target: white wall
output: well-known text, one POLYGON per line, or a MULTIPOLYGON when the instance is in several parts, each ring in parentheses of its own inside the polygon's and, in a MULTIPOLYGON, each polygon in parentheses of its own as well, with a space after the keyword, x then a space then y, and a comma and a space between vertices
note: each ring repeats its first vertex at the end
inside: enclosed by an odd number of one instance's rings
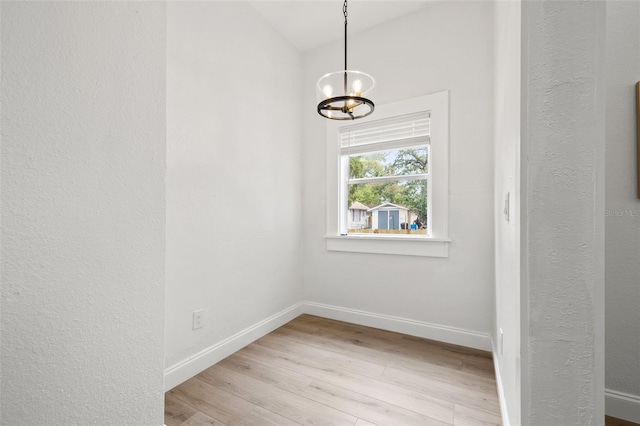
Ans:
POLYGON ((343 68, 342 40, 305 53, 304 60, 303 176, 305 295, 308 300, 318 303, 392 316, 489 334, 492 329, 494 304, 493 213, 493 71, 492 44, 493 5, 488 2, 439 2, 412 14, 349 37, 349 67, 370 73, 376 80, 376 88, 372 96, 375 103, 382 104, 450 89, 450 236, 452 240, 449 259, 329 252, 325 249, 326 199, 326 121, 315 112, 315 84, 320 75, 343 68))
MULTIPOLYGON (((640 201, 637 197, 636 168, 635 90, 634 85, 640 78, 640 2, 607 1, 607 101, 606 190, 606 270, 606 388, 617 393, 621 392, 635 396, 635 421, 640 423, 640 284, 640 201)), ((612 411, 608 400, 607 413, 621 417, 623 413, 612 411)))
POLYGON ((528 425, 594 425, 603 423, 604 407, 604 166, 605 115, 604 79, 605 4, 601 2, 568 2, 540 1, 522 3, 523 53, 522 73, 521 220, 521 298, 524 302, 522 348, 523 390, 522 423, 528 425))
POLYGON ((520 311, 520 114, 521 6, 520 1, 498 1, 494 3, 495 9, 494 40, 495 70, 495 155, 495 203, 494 207, 495 217, 496 319, 494 334, 495 352, 498 365, 497 372, 501 390, 506 403, 502 413, 506 423, 520 424, 520 340, 521 336, 520 311), (509 194, 509 218, 503 214, 506 193, 509 194), (502 329, 503 337, 499 336, 502 329))
POLYGON ((165 166, 165 10, 163 4, 144 2, 2 2, 2 343, 1 354, 2 424, 11 425, 161 425, 163 417, 163 357, 165 166))
POLYGON ((206 356, 223 341, 302 300, 301 179, 301 55, 273 29, 245 2, 211 2, 168 2, 167 7, 167 240, 166 367, 172 371, 185 367, 185 372, 166 386, 174 386, 216 359, 206 356), (192 332, 192 311, 204 309, 204 328, 192 332), (202 358, 200 367, 190 370, 188 364, 193 357, 202 358))

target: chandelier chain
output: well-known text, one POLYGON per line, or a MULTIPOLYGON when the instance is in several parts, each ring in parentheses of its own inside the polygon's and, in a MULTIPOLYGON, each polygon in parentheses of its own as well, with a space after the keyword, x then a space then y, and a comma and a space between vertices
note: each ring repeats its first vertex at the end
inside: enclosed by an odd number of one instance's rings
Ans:
MULTIPOLYGON (((345 72, 348 69, 347 66, 347 19, 348 15, 347 6, 347 0, 344 0, 343 9, 344 19, 345 17, 344 24, 344 68, 345 72)), ((345 88, 346 92, 347 77, 346 73, 345 73, 344 82, 345 88)))
POLYGON ((347 9, 347 0, 345 0, 343 6, 343 12, 345 19, 345 26, 347 23, 347 18, 348 14, 347 9))

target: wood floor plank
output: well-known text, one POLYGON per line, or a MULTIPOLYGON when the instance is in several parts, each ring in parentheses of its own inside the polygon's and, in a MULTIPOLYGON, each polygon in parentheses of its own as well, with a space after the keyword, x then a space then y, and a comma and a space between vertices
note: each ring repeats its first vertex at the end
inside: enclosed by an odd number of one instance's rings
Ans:
POLYGON ((167 393, 165 401, 165 421, 168 426, 185 426, 193 424, 264 426, 322 425, 331 424, 366 426, 454 425, 458 426, 499 425, 501 420, 492 358, 487 352, 313 316, 303 315, 246 347, 167 393))
POLYGON ((452 370, 430 364, 416 362, 395 363, 390 363, 389 367, 395 368, 409 372, 418 376, 426 377, 446 382, 453 384, 463 390, 467 389, 487 393, 497 394, 497 388, 495 378, 493 380, 479 375, 460 370, 452 370))
POLYGON ((463 389, 452 383, 417 375, 405 370, 390 367, 386 369, 381 378, 382 380, 408 387, 417 391, 430 395, 437 396, 444 399, 461 405, 499 415, 500 412, 498 399, 496 394, 492 392, 483 392, 475 390, 463 389))
POLYGON ((273 385, 285 390, 300 394, 311 384, 312 378, 292 371, 283 369, 275 365, 269 354, 263 354, 253 351, 240 351, 231 357, 229 357, 218 363, 218 365, 259 380, 265 383, 273 385))
POLYGON ((485 378, 492 381, 495 381, 495 371, 493 365, 489 365, 477 363, 470 361, 463 361, 462 371, 471 374, 485 378))
POLYGON ((497 426, 501 425, 501 418, 499 415, 456 404, 455 409, 454 426, 497 426))
POLYGON ((322 404, 297 394, 284 390, 218 365, 214 365, 197 376, 211 385, 227 391, 256 405, 303 425, 354 425, 357 420, 357 417, 322 404))
MULTIPOLYGON (((292 329, 287 325, 271 333, 274 335, 294 341, 302 341, 311 346, 349 356, 366 361, 379 364, 386 364, 393 358, 379 348, 369 347, 364 345, 360 342, 347 339, 343 337, 325 336, 317 334, 308 334, 304 332, 292 329)), ((461 368, 462 363, 458 361, 457 366, 461 368)))
POLYGON ((198 410, 168 394, 165 397, 164 420, 166 426, 179 426, 190 417, 197 413, 198 410))
POLYGON ((613 417, 609 416, 605 416, 605 425, 608 426, 640 426, 640 424, 633 422, 613 417))
MULTIPOLYGON (((373 349, 377 343, 369 342, 367 347, 357 345, 356 349, 352 345, 353 341, 347 342, 340 337, 332 337, 316 338, 303 334, 302 338, 310 339, 327 350, 348 352, 357 351, 361 356, 364 352, 370 360, 375 355, 380 363, 401 368, 408 368, 444 380, 456 380, 463 387, 482 390, 486 388, 496 390, 495 377, 493 373, 493 361, 482 356, 480 351, 460 354, 457 361, 449 355, 440 354, 441 358, 434 362, 435 358, 429 355, 424 348, 421 353, 411 355, 415 348, 410 348, 388 350, 381 354, 379 349, 373 349), (483 360, 478 362, 490 364, 490 370, 486 366, 483 373, 478 373, 476 364, 472 369, 463 369, 462 357, 467 357, 466 364, 477 358, 483 360)), ((273 341, 279 339, 289 339, 289 343, 285 342, 280 343, 280 348, 286 347, 297 339, 301 339, 300 335, 282 329, 262 339, 257 343, 263 343, 271 342, 269 346, 274 347, 273 341)), ((372 377, 380 377, 374 374, 368 374, 372 377)), ((353 355, 343 355, 353 359, 353 355)))
POLYGON ((450 424, 395 406, 391 404, 368 397, 342 388, 318 381, 314 381, 304 393, 303 395, 309 398, 340 410, 352 413, 359 418, 364 419, 371 422, 375 421, 377 425, 381 426, 390 425, 400 425, 409 426, 413 425, 430 426, 446 426, 450 424))
POLYGON ((285 418, 209 384, 201 380, 197 377, 193 377, 179 386, 169 391, 169 395, 188 403, 199 411, 211 417, 216 418, 228 425, 245 424, 284 426, 294 426, 298 424, 285 418))
POLYGON ((255 345, 250 351, 256 351, 262 357, 270 359, 273 365, 333 385, 416 412, 435 419, 451 424, 453 420, 454 410, 454 404, 433 396, 429 396, 419 392, 343 369, 334 365, 303 356, 290 351, 286 352, 281 351, 259 345, 255 345))
POLYGON ((372 362, 322 348, 315 347, 307 344, 303 341, 295 339, 286 339, 276 334, 270 334, 258 340, 256 344, 289 353, 293 353, 328 364, 329 365, 339 367, 346 370, 376 378, 380 376, 385 368, 385 364, 378 362, 372 362))
POLYGON ((416 351, 420 353, 425 351, 438 353, 450 357, 471 361, 482 362, 492 367, 492 357, 490 352, 480 350, 431 340, 378 329, 310 316, 304 315, 287 325, 295 328, 308 322, 312 322, 316 327, 320 324, 325 324, 315 332, 320 333, 349 336, 353 338, 363 337, 371 342, 375 342, 376 345, 387 346, 395 350, 402 348, 402 354, 412 353, 416 351))
POLYGON ((379 425, 372 423, 363 419, 358 419, 358 420, 355 425, 356 426, 379 426, 379 425))
POLYGON ((443 352, 436 351, 407 349, 405 353, 403 348, 395 346, 390 341, 373 336, 355 335, 350 336, 343 333, 332 334, 325 331, 309 334, 292 328, 287 325, 275 331, 275 335, 296 339, 306 338, 309 344, 356 357, 372 362, 384 363, 395 362, 404 359, 408 359, 421 361, 456 369, 462 369, 463 362, 460 356, 450 356, 443 352))
POLYGON ((225 426, 225 424, 199 411, 185 403, 169 395, 165 396, 165 415, 164 420, 165 426, 183 426, 200 425, 225 426))
POLYGON ((294 327, 299 330, 311 333, 315 332, 322 328, 326 328, 328 323, 325 322, 323 318, 309 315, 308 314, 304 314, 294 319, 296 320, 284 325, 288 325, 294 327))
POLYGON ((198 411, 179 426, 200 426, 204 425, 217 426, 227 426, 223 423, 218 421, 203 413, 198 411))

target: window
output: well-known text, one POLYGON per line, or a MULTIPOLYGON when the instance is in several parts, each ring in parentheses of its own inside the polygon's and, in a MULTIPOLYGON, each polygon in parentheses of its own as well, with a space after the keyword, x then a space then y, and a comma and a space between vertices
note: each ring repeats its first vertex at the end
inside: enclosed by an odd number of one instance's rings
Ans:
POLYGON ((430 113, 424 112, 341 127, 340 134, 341 167, 339 179, 341 183, 340 194, 341 200, 340 235, 354 234, 411 235, 428 236, 428 209, 430 205, 428 164, 429 152, 429 129, 430 113), (355 212, 354 205, 363 206, 371 219, 364 227, 352 227, 348 220, 348 210, 355 212))
POLYGON ((376 113, 355 122, 329 122, 327 135, 328 165, 328 213, 327 250, 448 257, 448 91, 434 94, 376 107, 376 113))

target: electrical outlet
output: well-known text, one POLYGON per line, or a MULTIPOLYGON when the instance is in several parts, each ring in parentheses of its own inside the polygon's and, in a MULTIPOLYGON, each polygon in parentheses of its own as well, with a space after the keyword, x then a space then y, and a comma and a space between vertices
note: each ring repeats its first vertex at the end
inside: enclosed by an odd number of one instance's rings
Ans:
POLYGON ((503 354, 504 344, 504 340, 503 331, 501 327, 499 330, 499 353, 502 357, 503 354))
POLYGON ((203 320, 204 310, 197 310, 193 312, 193 328, 191 329, 196 330, 202 328, 204 325, 203 320))

